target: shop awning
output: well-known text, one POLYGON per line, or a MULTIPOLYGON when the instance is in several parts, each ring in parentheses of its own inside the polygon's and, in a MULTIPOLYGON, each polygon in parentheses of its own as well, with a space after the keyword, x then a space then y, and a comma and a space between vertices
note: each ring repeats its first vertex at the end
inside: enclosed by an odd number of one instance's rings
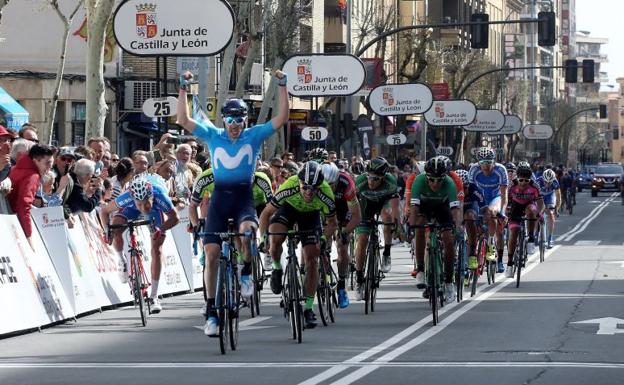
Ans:
POLYGON ((4 118, 5 123, 6 127, 14 129, 18 131, 21 129, 21 126, 29 121, 29 113, 2 88, 0 86, 0 109, 4 118))

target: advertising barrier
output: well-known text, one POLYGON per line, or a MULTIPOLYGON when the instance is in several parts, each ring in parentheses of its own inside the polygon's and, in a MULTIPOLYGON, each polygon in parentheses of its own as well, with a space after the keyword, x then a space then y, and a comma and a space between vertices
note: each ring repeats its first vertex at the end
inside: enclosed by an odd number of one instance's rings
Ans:
POLYGON ((203 284, 202 283, 203 270, 199 260, 203 250, 200 240, 197 248, 198 250, 198 255, 194 255, 192 241, 193 243, 192 235, 186 229, 189 223, 188 207, 178 211, 178 215, 180 219, 180 223, 170 230, 175 242, 178 254, 180 258, 189 285, 193 290, 196 289, 202 288, 203 284))

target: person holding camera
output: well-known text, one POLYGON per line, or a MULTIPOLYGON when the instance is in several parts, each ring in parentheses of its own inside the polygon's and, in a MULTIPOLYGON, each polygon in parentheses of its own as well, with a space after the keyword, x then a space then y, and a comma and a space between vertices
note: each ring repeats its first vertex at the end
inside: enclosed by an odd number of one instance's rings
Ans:
POLYGON ((102 178, 95 173, 95 162, 84 158, 77 161, 73 168, 73 172, 69 172, 74 181, 74 185, 65 204, 71 214, 82 212, 90 212, 97 207, 101 199, 103 191, 102 188, 102 178))

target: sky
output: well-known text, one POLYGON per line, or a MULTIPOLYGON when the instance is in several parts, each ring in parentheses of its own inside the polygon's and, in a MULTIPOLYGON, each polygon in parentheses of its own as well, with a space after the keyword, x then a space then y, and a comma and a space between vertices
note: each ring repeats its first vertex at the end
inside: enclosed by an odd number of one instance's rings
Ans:
POLYGON ((601 66, 601 70, 607 72, 609 77, 609 84, 616 84, 615 79, 619 77, 624 77, 624 36, 622 22, 622 16, 624 16, 624 0, 576 0, 576 27, 577 31, 591 31, 590 36, 599 37, 605 37, 609 39, 609 43, 602 46, 601 53, 607 54, 609 62, 601 66))

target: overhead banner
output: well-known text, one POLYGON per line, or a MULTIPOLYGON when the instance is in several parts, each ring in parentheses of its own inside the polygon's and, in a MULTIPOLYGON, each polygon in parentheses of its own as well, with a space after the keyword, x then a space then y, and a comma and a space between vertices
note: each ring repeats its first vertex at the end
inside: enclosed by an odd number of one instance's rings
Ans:
POLYGON ((496 132, 496 135, 510 135, 515 134, 520 132, 522 128, 522 122, 521 118, 515 115, 505 115, 505 124, 502 129, 498 132, 496 132))
POLYGON ((505 122, 505 116, 500 110, 492 109, 490 110, 478 110, 474 121, 470 124, 464 127, 465 131, 480 132, 495 132, 500 130, 504 126, 505 122))
POLYGON ((434 101, 432 106, 424 115, 426 122, 433 126, 463 126, 471 124, 475 119, 477 112, 476 107, 472 101, 466 100, 448 100, 446 101, 434 101))
POLYGON ((212 55, 221 51, 227 46, 232 38, 234 25, 234 14, 228 2, 217 0, 129 0, 121 3, 115 11, 113 21, 114 35, 121 48, 131 54, 139 56, 205 56, 212 55))
POLYGON ((553 134, 553 130, 551 126, 547 124, 530 124, 523 127, 522 131, 523 135, 526 139, 541 139, 543 140, 551 138, 553 134))
POLYGON ((286 60, 283 66, 282 71, 289 75, 287 84, 288 92, 294 96, 312 97, 317 96, 346 96, 354 94, 362 87, 366 76, 363 63, 356 57, 352 55, 333 55, 313 54, 311 55, 295 55, 286 60))
POLYGON ((377 87, 371 91, 368 101, 371 108, 377 115, 385 116, 421 114, 430 109, 433 102, 433 95, 431 90, 426 84, 418 83, 410 83, 408 84, 388 84, 377 87))

